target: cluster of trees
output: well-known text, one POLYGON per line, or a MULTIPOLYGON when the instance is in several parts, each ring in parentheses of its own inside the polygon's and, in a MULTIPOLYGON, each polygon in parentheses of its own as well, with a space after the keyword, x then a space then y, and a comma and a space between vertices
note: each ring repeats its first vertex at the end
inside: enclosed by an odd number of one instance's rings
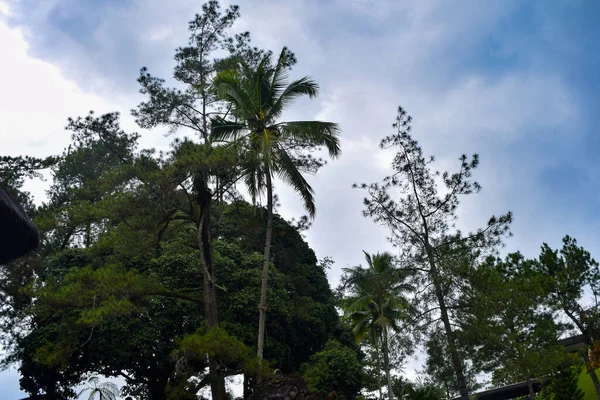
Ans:
POLYGON ((585 365, 600 400, 600 387, 595 370, 597 366, 594 345, 598 340, 598 286, 600 275, 598 264, 573 238, 565 236, 561 250, 553 250, 545 243, 538 258, 528 259, 518 252, 500 258, 497 253, 503 238, 510 234, 511 213, 490 218, 486 226, 474 232, 464 233, 454 227, 460 198, 477 192, 482 188, 471 177, 479 162, 478 156, 460 158, 457 173, 437 172, 432 169, 433 157, 427 158, 411 133, 411 119, 401 107, 394 125, 396 133, 383 139, 380 147, 398 149, 392 164, 393 172, 380 183, 354 185, 366 192, 364 215, 390 230, 389 240, 398 250, 398 257, 387 254, 366 255, 367 267, 346 268, 340 289, 345 316, 352 325, 356 338, 375 362, 378 388, 382 387, 379 370, 385 373, 389 398, 437 398, 458 396, 464 400, 478 387, 477 373, 490 373, 494 385, 528 382, 530 398, 537 397, 532 383, 537 379, 545 386, 542 398, 579 398, 581 391, 577 386, 578 371, 585 365), (427 379, 417 384, 393 379, 390 373, 412 350, 415 342, 423 343, 428 356, 424 372, 427 379), (582 335, 586 349, 578 354, 568 354, 558 339, 569 333, 582 335))
POLYGON ((341 154, 338 125, 323 121, 282 121, 283 111, 301 96, 316 97, 319 87, 310 77, 291 80, 288 73, 298 60, 287 47, 275 59, 272 53, 252 46, 249 33, 227 34, 240 15, 237 5, 222 10, 216 0, 210 0, 189 24, 190 42, 175 51, 174 89, 143 67, 138 80, 146 99, 132 111, 141 128, 167 127, 175 137, 167 152, 138 148, 139 134, 122 131, 117 113, 68 119, 72 142, 61 155, 44 158, 0 157, 0 180, 22 204, 40 230, 41 248, 23 258, 0 266, 0 328, 5 366, 18 362, 23 390, 56 399, 77 397, 74 387, 88 381, 87 393, 113 397, 114 385, 100 383, 96 375, 124 378, 123 395, 151 399, 196 399, 200 390, 209 386, 213 400, 228 399, 225 377, 244 374, 244 398, 273 367, 303 375, 312 389, 327 392, 335 390, 339 398, 352 399, 361 391, 401 399, 436 399, 458 395, 464 400, 478 387, 477 373, 490 372, 494 385, 528 381, 543 379, 543 398, 578 398, 577 370, 584 362, 600 398, 600 385, 594 369, 600 364, 598 337, 598 263, 569 236, 559 251, 543 245, 539 258, 529 260, 519 253, 498 257, 498 250, 509 233, 511 213, 491 218, 483 228, 464 234, 455 225, 460 199, 482 189, 472 178, 480 158, 461 156, 457 173, 438 173, 411 134, 411 117, 400 107, 392 135, 381 140, 381 148, 397 148, 390 175, 379 183, 354 185, 365 192, 364 215, 386 228, 398 255, 365 253, 366 265, 346 268, 337 292, 331 290, 325 273, 332 260, 318 260, 301 235, 316 212, 314 192, 304 175, 317 173, 326 161, 315 156, 322 149, 333 159, 341 154), (276 184, 289 184, 302 200, 309 216, 287 222, 277 214, 276 184), (420 343, 428 354, 423 379, 413 383, 395 375, 420 343), (39 177, 41 170, 50 168, 53 177, 46 202, 38 206, 23 188, 24 179, 39 177), (574 329, 584 336, 587 349, 580 358, 566 353, 557 339, 574 329), (594 304, 582 302, 583 294, 593 296, 594 304))
POLYGON ((194 399, 201 388, 209 386, 213 399, 228 399, 225 377, 244 373, 245 396, 274 365, 286 372, 303 371, 315 389, 333 385, 344 369, 333 370, 327 361, 332 355, 342 355, 355 364, 354 384, 337 388, 342 396, 351 397, 360 387, 359 351, 348 328, 340 321, 326 275, 329 260, 318 260, 301 236, 315 214, 314 192, 303 174, 317 172, 326 162, 312 155, 322 147, 334 158, 341 153, 337 124, 321 121, 282 121, 282 114, 299 96, 316 97, 319 87, 311 78, 289 79, 289 70, 296 62, 294 54, 285 47, 275 59, 272 53, 252 46, 248 32, 229 36, 228 31, 240 15, 237 5, 222 10, 217 1, 209 1, 190 23, 189 45, 176 49, 175 89, 143 68, 138 80, 146 99, 132 112, 141 128, 168 127, 176 136, 167 152, 138 148, 139 135, 121 130, 117 113, 72 118, 67 123, 73 140, 61 156, 40 160, 23 157, 3 157, 0 166, 3 183, 21 200, 40 231, 41 248, 26 257, 1 267, 2 344, 7 353, 3 364, 19 363, 22 388, 33 395, 44 393, 47 398, 74 398, 74 387, 95 374, 125 379, 124 395, 153 399, 194 399), (284 220, 276 214, 275 179, 290 186, 301 196, 309 215, 296 222, 284 220), (51 168, 52 180, 47 201, 38 207, 21 187, 25 178, 38 176, 43 168, 51 168))

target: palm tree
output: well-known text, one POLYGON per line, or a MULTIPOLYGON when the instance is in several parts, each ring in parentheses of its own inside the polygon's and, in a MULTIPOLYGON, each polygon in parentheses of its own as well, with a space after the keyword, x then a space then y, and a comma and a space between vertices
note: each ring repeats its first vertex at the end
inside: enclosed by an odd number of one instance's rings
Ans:
POLYGON ((364 269, 361 265, 351 268, 345 268, 344 287, 350 291, 351 295, 344 299, 343 306, 346 316, 353 325, 353 332, 358 343, 362 342, 369 334, 377 352, 378 343, 381 343, 384 365, 387 381, 389 400, 393 399, 392 384, 390 371, 388 335, 390 330, 397 332, 401 331, 399 323, 405 316, 408 304, 405 294, 415 289, 405 281, 408 277, 408 271, 393 267, 393 257, 388 253, 371 255, 364 252, 368 267, 364 269))
POLYGON ((283 111, 297 98, 307 95, 312 99, 318 94, 319 86, 308 76, 288 83, 288 68, 289 50, 283 48, 276 65, 272 66, 271 55, 267 54, 255 69, 242 62, 236 71, 228 71, 218 74, 212 83, 221 99, 229 103, 231 118, 219 117, 212 120, 212 142, 231 141, 243 143, 245 150, 243 159, 244 181, 254 202, 266 190, 267 218, 259 311, 259 327, 257 353, 259 360, 263 359, 267 298, 267 283, 272 235, 273 209, 273 178, 276 176, 290 185, 301 197, 310 216, 314 217, 316 209, 314 201, 314 191, 302 174, 303 170, 303 157, 297 157, 297 151, 326 147, 332 159, 340 155, 339 129, 336 123, 316 121, 280 121, 283 111))
POLYGON ((444 397, 444 391, 437 387, 433 382, 417 378, 416 382, 410 382, 406 388, 407 400, 436 400, 440 399, 444 397))
POLYGON ((81 398, 84 393, 89 391, 89 395, 87 398, 88 400, 92 400, 96 399, 97 394, 99 400, 117 400, 118 390, 117 385, 111 382, 106 382, 100 383, 98 377, 94 376, 88 379, 88 384, 89 386, 80 391, 77 397, 81 398))

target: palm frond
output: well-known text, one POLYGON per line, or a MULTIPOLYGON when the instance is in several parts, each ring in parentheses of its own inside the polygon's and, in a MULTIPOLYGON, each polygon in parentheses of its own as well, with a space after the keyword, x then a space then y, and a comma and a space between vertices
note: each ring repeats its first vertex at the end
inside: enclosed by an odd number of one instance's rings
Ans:
MULTIPOLYGON (((247 83, 246 90, 247 93, 251 93, 254 101, 254 109, 255 113, 263 110, 272 100, 270 99, 271 95, 271 76, 273 75, 273 71, 271 67, 271 55, 269 52, 261 61, 255 70, 248 68, 244 69, 244 75, 247 83)), ((257 119, 260 116, 256 115, 257 119)))
POLYGON ((281 52, 276 65, 273 72, 271 80, 271 91, 270 95, 272 99, 276 99, 280 97, 281 93, 284 89, 288 80, 288 70, 286 64, 286 59, 288 54, 288 50, 284 47, 281 52))
POLYGON ((218 96, 221 100, 227 100, 234 108, 234 114, 242 118, 253 114, 254 110, 256 107, 254 100, 249 94, 245 87, 245 80, 235 74, 224 72, 226 73, 219 73, 213 80, 212 84, 215 88, 218 96))
POLYGON ((246 187, 251 198, 253 205, 257 205, 257 201, 260 197, 265 188, 264 179, 264 174, 261 170, 259 165, 250 165, 246 164, 244 171, 244 176, 243 180, 246 187))
POLYGON ((372 294, 365 294, 361 296, 357 296, 348 300, 350 300, 346 305, 345 311, 350 314, 361 311, 368 310, 374 301, 372 294))
POLYGON ((303 77, 303 78, 293 81, 278 93, 274 98, 276 99, 268 114, 270 120, 274 121, 282 116, 283 110, 299 97, 306 95, 313 99, 318 94, 319 88, 318 84, 313 80, 308 77, 303 77))
POLYGON ((211 119, 211 127, 210 138, 212 142, 234 141, 239 139, 243 135, 248 132, 247 127, 243 124, 237 123, 232 121, 226 120, 220 117, 211 119))
POLYGON ((317 146, 324 146, 328 149, 330 157, 335 158, 341 154, 341 149, 339 137, 340 131, 339 127, 336 123, 317 121, 293 121, 281 123, 276 126, 283 136, 284 140, 287 138, 302 141, 310 145, 317 146))
POLYGON ((283 148, 278 147, 275 154, 277 158, 277 169, 274 170, 282 180, 289 184, 300 196, 304 202, 305 207, 311 217, 314 217, 316 212, 316 208, 314 200, 314 191, 310 185, 305 179, 300 172, 287 152, 283 148))
POLYGON ((342 300, 345 318, 352 323, 357 340, 365 337, 365 329, 373 338, 381 334, 385 328, 397 332, 402 330, 400 322, 406 318, 409 304, 405 294, 414 288, 405 282, 409 275, 407 270, 395 268, 391 254, 387 253, 370 254, 363 251, 368 267, 359 266, 343 269, 344 273, 343 283, 351 290, 351 295, 342 300))

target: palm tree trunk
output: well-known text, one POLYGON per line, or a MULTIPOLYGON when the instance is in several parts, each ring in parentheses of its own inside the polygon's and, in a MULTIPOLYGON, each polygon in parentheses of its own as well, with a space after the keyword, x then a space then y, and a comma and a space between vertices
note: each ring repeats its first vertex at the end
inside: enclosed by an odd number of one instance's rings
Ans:
POLYGON ((376 367, 377 382, 379 394, 379 400, 383 400, 382 390, 381 377, 381 371, 382 369, 379 350, 376 336, 374 334, 373 340, 375 348, 376 356, 376 363, 377 369, 376 367))
POLYGON ((382 311, 382 315, 383 321, 382 325, 383 343, 383 350, 385 369, 387 381, 388 389, 388 399, 393 400, 393 396, 391 376, 390 372, 389 353, 388 345, 387 326, 385 322, 385 318, 383 314, 383 308, 382 311))
POLYGON ((261 287, 261 295, 259 307, 259 325, 258 340, 257 355, 259 363, 259 370, 257 376, 257 383, 260 383, 262 379, 262 362, 264 351, 265 329, 267 302, 267 291, 268 275, 270 259, 270 252, 272 237, 273 211, 273 203, 272 182, 269 168, 267 166, 265 173, 266 173, 267 193, 267 221, 264 252, 261 287))

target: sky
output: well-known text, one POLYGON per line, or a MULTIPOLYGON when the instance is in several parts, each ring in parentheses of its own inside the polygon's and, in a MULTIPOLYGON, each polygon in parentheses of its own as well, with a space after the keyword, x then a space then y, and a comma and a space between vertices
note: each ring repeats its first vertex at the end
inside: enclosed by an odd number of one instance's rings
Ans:
MULTIPOLYGON (((308 179, 316 191, 317 216, 306 238, 319 257, 331 256, 336 264, 327 272, 332 286, 337 284, 342 268, 363 262, 362 250, 376 252, 390 249, 385 229, 362 216, 362 193, 350 187, 354 183, 379 181, 390 172, 391 153, 382 153, 377 147, 380 138, 391 133, 397 107, 401 104, 414 118, 413 133, 427 154, 435 155, 439 169, 456 169, 459 155, 478 153, 482 163, 473 176, 484 186, 482 192, 463 201, 459 213, 459 226, 467 231, 484 225, 490 216, 513 211, 512 237, 506 240, 506 251, 518 250, 533 258, 544 241, 556 248, 567 233, 600 259, 600 166, 596 156, 600 143, 597 128, 600 124, 600 24, 600 2, 593 0, 499 1, 339 0, 238 0, 242 16, 231 32, 250 31, 255 45, 276 51, 287 45, 298 57, 292 76, 311 75, 321 86, 320 94, 315 100, 298 102, 285 116, 290 119, 319 119, 340 123, 342 130, 342 156, 308 179)), ((171 79, 174 49, 187 43, 187 22, 201 9, 199 0, 86 0, 0 0, 0 139, 2 154, 42 156, 60 153, 70 140, 64 128, 67 119, 88 113, 121 112, 124 129, 142 133, 141 147, 165 148, 173 138, 164 136, 165 130, 144 131, 136 126, 130 112, 142 99, 136 79, 142 66, 147 66, 153 75, 171 79)), ((301 202, 291 190, 279 184, 280 214, 289 219, 303 214, 301 202)), ((19 391, 16 371, 0 372, 0 399, 25 397, 19 391)), ((43 199, 44 184, 32 181, 27 188, 43 199)), ((418 362, 411 361, 408 369, 418 368, 418 362)))

